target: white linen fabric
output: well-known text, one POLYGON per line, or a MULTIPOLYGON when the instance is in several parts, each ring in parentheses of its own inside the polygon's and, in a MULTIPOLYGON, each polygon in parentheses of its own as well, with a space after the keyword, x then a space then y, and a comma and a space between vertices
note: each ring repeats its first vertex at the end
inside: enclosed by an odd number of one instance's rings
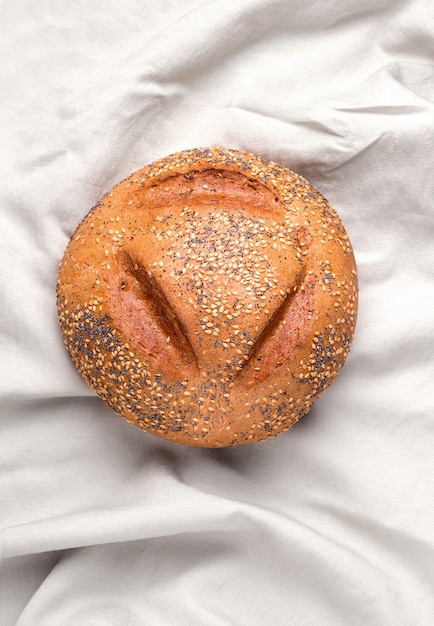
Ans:
POLYGON ((57 1, 3 0, 0 4, 1 331, 1 576, 0 621, 2 626, 280 625, 363 626, 430 625, 434 623, 434 460, 433 451, 434 251, 434 4, 429 0, 133 0, 57 1), (63 345, 56 317, 55 287, 58 264, 74 227, 109 188, 143 165, 177 150, 216 145, 242 149, 281 163, 304 175, 330 200, 346 226, 355 251, 360 281, 359 319, 350 357, 336 382, 294 428, 273 440, 224 450, 195 449, 166 442, 125 423, 97 398, 77 373, 63 345))

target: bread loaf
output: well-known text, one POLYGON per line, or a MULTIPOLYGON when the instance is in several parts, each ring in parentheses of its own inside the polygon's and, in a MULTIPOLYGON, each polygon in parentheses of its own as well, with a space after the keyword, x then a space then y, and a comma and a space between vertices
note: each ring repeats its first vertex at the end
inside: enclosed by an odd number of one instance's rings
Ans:
POLYGON ((224 447, 262 440, 287 430, 302 417, 336 377, 347 356, 355 327, 357 308, 357 276, 352 248, 343 226, 330 204, 304 178, 281 166, 235 150, 216 148, 181 151, 147 166, 113 188, 79 224, 67 248, 59 269, 57 296, 60 325, 66 345, 79 372, 100 397, 127 421, 153 434, 183 444, 208 447, 224 447))

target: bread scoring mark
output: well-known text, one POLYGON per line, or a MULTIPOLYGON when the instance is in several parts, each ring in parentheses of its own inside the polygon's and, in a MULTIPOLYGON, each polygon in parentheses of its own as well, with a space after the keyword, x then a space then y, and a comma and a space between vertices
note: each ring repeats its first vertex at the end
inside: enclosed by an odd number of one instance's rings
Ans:
POLYGON ((273 374, 290 360, 295 349, 302 345, 309 331, 309 322, 312 317, 312 308, 314 291, 312 282, 305 268, 297 274, 295 281, 287 288, 287 294, 271 316, 268 322, 256 340, 241 370, 237 373, 236 380, 237 385, 241 385, 249 389, 264 381, 273 374))
POLYGON ((197 358, 185 326, 157 280, 145 266, 128 252, 120 251, 117 256, 117 265, 108 281, 110 286, 109 297, 113 319, 116 319, 120 330, 126 337, 134 337, 137 344, 145 356, 158 365, 161 372, 171 376, 182 377, 188 372, 193 373, 198 367, 197 358))

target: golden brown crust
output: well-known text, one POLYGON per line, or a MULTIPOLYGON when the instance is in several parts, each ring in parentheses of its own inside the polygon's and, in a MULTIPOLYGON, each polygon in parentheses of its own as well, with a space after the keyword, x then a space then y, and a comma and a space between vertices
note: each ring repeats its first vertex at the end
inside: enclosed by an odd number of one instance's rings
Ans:
POLYGON ((243 444, 276 435, 294 424, 332 382, 346 358, 354 332, 357 310, 357 278, 353 251, 342 224, 328 202, 305 179, 285 168, 246 153, 219 148, 178 152, 138 171, 107 194, 79 225, 67 248, 60 267, 57 292, 60 323, 66 345, 79 371, 99 396, 128 421, 152 433, 183 444, 213 447, 243 444))

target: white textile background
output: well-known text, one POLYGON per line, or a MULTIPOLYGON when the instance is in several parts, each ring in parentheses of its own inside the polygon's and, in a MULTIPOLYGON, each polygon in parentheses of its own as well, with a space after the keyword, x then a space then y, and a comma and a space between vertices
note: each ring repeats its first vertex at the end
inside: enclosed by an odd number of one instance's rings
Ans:
POLYGON ((431 626, 434 622, 434 389, 434 4, 429 0, 64 0, 3 0, 0 4, 1 341, 0 408, 1 626, 232 626, 431 626), (251 151, 303 173, 331 201, 345 224, 355 249, 360 281, 359 321, 350 357, 337 381, 293 429, 271 441, 226 450, 201 450, 169 444, 128 425, 97 398, 79 376, 63 346, 56 319, 55 284, 60 257, 76 224, 108 189, 144 164, 179 149, 216 145, 251 151))

